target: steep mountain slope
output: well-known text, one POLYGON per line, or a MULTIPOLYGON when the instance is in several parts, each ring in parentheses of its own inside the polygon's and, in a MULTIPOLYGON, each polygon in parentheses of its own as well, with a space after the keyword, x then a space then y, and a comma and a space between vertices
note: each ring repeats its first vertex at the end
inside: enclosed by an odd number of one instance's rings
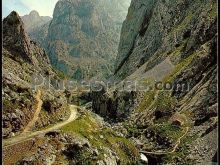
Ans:
POLYGON ((54 66, 76 80, 84 79, 89 79, 93 77, 104 78, 108 77, 113 70, 113 63, 117 53, 117 46, 119 41, 119 37, 121 25, 126 15, 128 1, 123 0, 119 1, 113 0, 115 1, 95 0, 92 1, 88 0, 83 0, 79 1, 75 0, 61 0, 57 2, 54 10, 53 19, 48 29, 47 44, 48 46, 47 51, 51 61, 54 66))
POLYGON ((215 24, 216 18, 216 1, 203 1, 205 2, 197 1, 193 2, 189 1, 178 1, 170 2, 151 0, 153 1, 140 1, 134 2, 133 0, 131 6, 129 9, 127 17, 123 24, 118 54, 115 66, 115 72, 120 78, 124 78, 131 74, 139 67, 149 60, 155 61, 145 68, 148 70, 166 58, 171 53, 182 48, 186 48, 186 52, 182 55, 180 59, 186 58, 208 40, 216 33, 216 28, 215 24), (206 25, 203 24, 207 21, 206 25), (130 69, 126 68, 127 65, 130 69))
POLYGON ((201 1, 177 0, 175 1, 153 0, 146 1, 142 0, 132 0, 127 17, 122 26, 121 36, 115 68, 114 80, 136 81, 142 87, 137 89, 129 83, 130 87, 126 92, 121 89, 126 89, 126 85, 119 84, 115 90, 105 91, 94 93, 93 102, 93 111, 107 117, 113 118, 117 121, 125 121, 114 125, 115 129, 122 133, 128 138, 132 138, 142 153, 146 155, 152 164, 199 164, 210 163, 214 160, 217 150, 217 72, 217 2, 212 0, 201 1), (161 88, 166 83, 172 84, 172 89, 161 88), (155 87, 155 80, 160 82, 160 89, 155 87), (123 118, 127 117, 128 122, 123 118), (148 87, 151 87, 150 92, 148 87))
POLYGON ((40 16, 38 12, 36 11, 32 11, 27 15, 25 15, 21 17, 24 24, 25 29, 29 35, 31 39, 39 44, 42 48, 46 49, 46 40, 48 32, 49 25, 52 19, 51 17, 47 16, 40 16))
POLYGON ((13 11, 12 13, 3 20, 3 118, 3 137, 5 138, 11 136, 15 133, 21 133, 32 119, 38 106, 39 99, 42 100, 42 110, 39 115, 39 120, 32 124, 32 129, 41 127, 59 121, 61 117, 67 117, 68 113, 67 108, 67 102, 62 93, 56 92, 52 86, 50 91, 48 87, 51 82, 47 83, 43 78, 51 77, 51 80, 59 79, 57 75, 53 70, 51 66, 48 58, 44 50, 38 46, 35 42, 31 41, 24 29, 24 25, 21 19, 17 13, 13 11), (34 88, 35 83, 42 91, 38 99, 35 98, 37 92, 34 88), (35 75, 39 77, 34 78, 35 75))

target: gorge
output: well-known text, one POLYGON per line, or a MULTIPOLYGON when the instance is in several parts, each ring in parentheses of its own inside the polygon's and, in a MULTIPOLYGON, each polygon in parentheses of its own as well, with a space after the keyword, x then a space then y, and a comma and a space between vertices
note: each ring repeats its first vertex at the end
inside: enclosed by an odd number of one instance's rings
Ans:
POLYGON ((20 16, 15 10, 2 21, 3 27, 3 126, 3 164, 39 164, 46 165, 59 164, 130 165, 146 164, 151 165, 190 165, 217 164, 218 143, 217 136, 218 130, 217 73, 217 2, 213 0, 174 0, 128 0, 59 0, 54 9, 53 18, 40 16, 35 10, 28 15, 20 16), (57 81, 64 82, 75 81, 79 84, 87 82, 88 91, 81 87, 75 90, 57 90, 57 81), (40 84, 37 91, 33 89, 33 78, 35 74, 51 78, 50 84, 40 84), (167 84, 174 87, 170 89, 167 84))

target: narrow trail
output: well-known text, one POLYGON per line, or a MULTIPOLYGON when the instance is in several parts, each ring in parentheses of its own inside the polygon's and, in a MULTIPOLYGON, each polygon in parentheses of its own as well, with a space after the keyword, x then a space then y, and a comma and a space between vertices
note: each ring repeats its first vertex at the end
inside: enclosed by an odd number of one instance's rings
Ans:
POLYGON ((185 127, 185 129, 184 134, 180 137, 178 139, 175 145, 172 150, 172 151, 167 152, 169 151, 165 152, 152 152, 144 151, 140 151, 140 153, 147 154, 159 155, 163 155, 170 154, 176 152, 176 150, 181 143, 181 139, 185 137, 187 134, 189 130, 189 127, 185 127))
POLYGON ((189 130, 189 127, 186 127, 185 129, 185 133, 179 138, 178 139, 173 149, 170 153, 171 153, 175 152, 178 147, 181 143, 181 139, 185 137, 187 134, 189 130))
POLYGON ((57 123, 57 124, 51 127, 47 128, 44 130, 43 130, 32 132, 23 133, 17 136, 4 140, 3 141, 3 147, 7 147, 12 146, 19 143, 23 142, 32 138, 39 135, 47 133, 51 131, 56 130, 62 127, 67 124, 68 124, 76 119, 77 119, 77 108, 81 108, 75 105, 70 105, 70 109, 71 113, 68 119, 65 121, 61 123, 57 123))
POLYGON ((32 128, 36 122, 38 120, 41 109, 43 102, 41 99, 42 93, 42 91, 40 90, 38 90, 36 95, 35 98, 37 102, 36 106, 36 110, 34 114, 33 118, 27 125, 24 129, 23 133, 25 133, 32 129, 32 128))

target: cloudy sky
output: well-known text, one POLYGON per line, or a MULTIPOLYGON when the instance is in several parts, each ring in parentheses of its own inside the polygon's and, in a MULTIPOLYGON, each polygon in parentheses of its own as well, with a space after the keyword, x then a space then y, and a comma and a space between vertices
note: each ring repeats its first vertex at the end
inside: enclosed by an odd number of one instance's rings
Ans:
POLYGON ((41 16, 51 16, 51 18, 53 14, 53 10, 55 6, 55 5, 58 0, 3 0, 2 3, 2 16, 5 17, 9 14, 10 14, 10 12, 14 10, 16 11, 22 16, 30 13, 30 11, 34 10, 38 11, 41 16))

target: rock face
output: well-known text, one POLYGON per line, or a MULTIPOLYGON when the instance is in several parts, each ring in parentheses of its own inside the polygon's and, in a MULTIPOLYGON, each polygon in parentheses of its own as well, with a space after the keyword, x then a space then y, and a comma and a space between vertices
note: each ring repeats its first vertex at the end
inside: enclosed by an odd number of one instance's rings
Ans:
POLYGON ((136 96, 136 92, 134 91, 118 91, 116 90, 112 92, 107 91, 104 85, 101 91, 92 91, 91 97, 92 99, 92 110, 96 113, 105 118, 111 121, 121 121, 126 120, 126 119, 130 114, 135 103, 136 96))
MULTIPOLYGON (((58 77, 52 68, 48 57, 43 49, 38 46, 35 42, 31 41, 29 37, 24 29, 24 24, 19 16, 14 10, 10 15, 3 20, 3 108, 3 138, 7 137, 15 133, 20 133, 24 129, 28 122, 32 120, 34 113, 36 109, 36 101, 35 97, 36 93, 33 88, 34 83, 33 79, 33 75, 40 75, 45 78, 50 75, 52 79, 58 79, 58 77)), ((46 92, 42 95, 40 99, 45 103, 45 98, 50 99, 48 98, 55 97, 51 101, 51 103, 56 110, 50 116, 49 112, 40 114, 40 118, 32 128, 38 128, 49 124, 58 121, 61 116, 66 116, 67 112, 65 109, 67 105, 66 99, 59 93, 58 94, 51 85, 51 91, 46 92)), ((49 88, 47 84, 42 83, 42 91, 49 88)), ((41 79, 39 77, 38 81, 41 79)))
POLYGON ((16 12, 13 12, 7 17, 8 18, 3 20, 3 32, 4 36, 3 41, 3 45, 6 49, 10 49, 10 51, 20 51, 23 59, 29 61, 27 62, 35 63, 36 60, 35 60, 33 56, 31 56, 32 53, 30 49, 30 44, 31 46, 30 40, 24 30, 24 25, 20 18, 16 12), (13 32, 15 33, 12 33, 13 32))
POLYGON ((54 11, 53 18, 49 26, 47 38, 47 50, 50 60, 55 67, 67 74, 71 77, 78 80, 85 79, 89 79, 93 77, 100 78, 105 78, 109 76, 113 70, 113 65, 117 52, 117 47, 119 40, 121 26, 126 14, 128 6, 128 1, 122 0, 118 1, 92 0, 94 1, 86 0, 62 0, 57 2, 54 11))
POLYGON ((34 29, 39 28, 43 25, 51 21, 52 18, 48 16, 40 16, 38 12, 34 10, 32 11, 27 15, 22 16, 21 18, 24 23, 25 27, 25 30, 29 33, 31 33, 34 29))
POLYGON ((21 18, 24 23, 25 30, 29 35, 32 40, 38 43, 41 47, 45 49, 47 48, 46 44, 46 40, 48 32, 49 25, 52 19, 51 17, 47 16, 40 16, 38 12, 36 11, 32 11, 27 15, 25 15, 21 17, 21 18))
POLYGON ((178 47, 184 44, 185 50, 181 58, 185 58, 191 54, 214 35, 216 30, 215 21, 216 4, 214 1, 200 2, 199 1, 193 2, 188 0, 171 2, 171 1, 154 0, 146 1, 138 0, 140 1, 132 1, 128 13, 127 17, 123 24, 117 59, 115 65, 115 75, 120 78, 124 78, 128 76, 145 63, 150 60, 153 61, 145 68, 148 70, 160 62, 178 47))
MULTIPOLYGON (((137 104, 130 115, 130 121, 117 127, 124 129, 122 125, 126 125, 127 132, 123 131, 127 137, 133 137, 138 143, 141 150, 151 151, 156 153, 171 151, 180 138, 180 144, 176 146, 178 155, 190 155, 189 157, 181 156, 158 156, 157 163, 166 164, 177 164, 181 163, 190 164, 198 164, 206 162, 211 162, 217 150, 216 144, 217 140, 216 132, 217 116, 217 12, 217 2, 212 0, 202 1, 176 0, 178 1, 160 0, 132 0, 127 17, 122 26, 121 37, 117 56, 115 64, 115 71, 113 79, 120 80, 142 80, 147 86, 150 81, 158 80, 164 83, 169 82, 175 87, 179 85, 187 84, 187 88, 173 88, 169 90, 159 90, 155 88, 147 92, 142 92, 136 96, 137 104), (177 127, 173 125, 171 121, 178 114, 184 117, 184 122, 177 127), (160 139, 167 139, 168 146, 160 139), (152 134, 157 137, 152 139, 152 134)), ((106 113, 106 91, 99 98, 95 100, 93 108, 100 114, 106 113), (97 106, 97 102, 102 100, 100 104, 104 106, 97 106)), ((126 112, 125 106, 121 106, 120 110, 126 112)), ((123 94, 116 97, 123 99, 123 94)), ((153 154, 149 154, 149 158, 153 154)), ((117 114, 113 111, 110 112, 117 114)))

